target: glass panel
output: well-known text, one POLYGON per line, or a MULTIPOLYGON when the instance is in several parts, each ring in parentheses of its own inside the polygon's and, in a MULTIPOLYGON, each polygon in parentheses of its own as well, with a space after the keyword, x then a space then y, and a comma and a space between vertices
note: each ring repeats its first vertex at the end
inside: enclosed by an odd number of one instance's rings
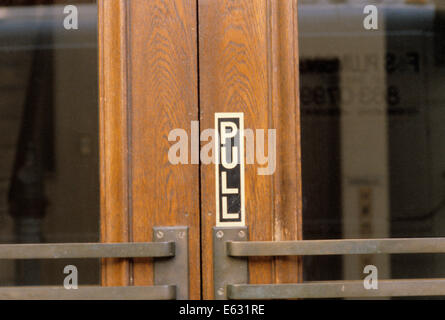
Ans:
MULTIPOLYGON (((10 243, 99 242, 99 191, 98 158, 97 11, 95 1, 69 1, 77 8, 78 28, 66 29, 63 22, 70 12, 64 13, 66 1, 35 0, 31 1, 1 1, 0 9, 0 151, 0 243, 10 243)), ((74 260, 46 261, 0 261, 0 285, 62 285, 65 276, 63 272, 65 266, 71 264, 78 268, 79 284, 90 284, 99 283, 99 261, 87 260, 74 260)))
MULTIPOLYGON (((302 134, 302 152, 304 212, 304 239, 408 237, 436 237, 445 235, 445 82, 445 1, 319 1, 299 0, 299 22, 302 134), (377 30, 364 28, 374 21, 366 20, 370 13, 364 13, 365 5, 374 4, 377 9, 377 30)), ((364 279, 363 266, 371 264, 377 266, 380 278, 445 277, 445 255, 413 255, 326 257, 306 257, 305 262, 305 280, 364 279)))

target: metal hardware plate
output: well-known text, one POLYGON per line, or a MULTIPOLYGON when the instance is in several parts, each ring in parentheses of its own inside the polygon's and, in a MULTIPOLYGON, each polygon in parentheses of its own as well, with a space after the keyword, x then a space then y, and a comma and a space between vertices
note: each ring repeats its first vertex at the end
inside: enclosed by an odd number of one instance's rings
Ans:
POLYGON ((294 284, 280 284, 258 285, 235 284, 227 286, 228 294, 228 299, 239 299, 243 300, 262 299, 286 299, 309 298, 353 298, 376 297, 411 296, 441 296, 445 295, 445 279, 412 279, 408 280, 379 280, 378 285, 378 289, 365 289, 361 280, 347 281, 313 282, 294 284))
POLYGON ((176 286, 162 285, 160 286, 140 286, 118 287, 81 286, 77 289, 72 289, 68 290, 63 287, 46 287, 42 286, 28 287, 0 287, 0 300, 173 300, 176 296, 176 286))
POLYGON ((248 270, 248 262, 247 258, 240 258, 228 256, 227 254, 226 241, 244 241, 248 240, 248 231, 247 227, 235 227, 231 228, 217 227, 213 227, 213 255, 214 281, 214 294, 215 300, 222 300, 227 299, 227 285, 232 284, 248 283, 249 279, 248 270))
POLYGON ((169 258, 159 258, 154 261, 154 281, 155 285, 176 285, 176 299, 181 300, 189 299, 189 271, 188 248, 188 227, 181 226, 179 227, 153 227, 153 242, 163 242, 176 241, 174 256, 169 258))

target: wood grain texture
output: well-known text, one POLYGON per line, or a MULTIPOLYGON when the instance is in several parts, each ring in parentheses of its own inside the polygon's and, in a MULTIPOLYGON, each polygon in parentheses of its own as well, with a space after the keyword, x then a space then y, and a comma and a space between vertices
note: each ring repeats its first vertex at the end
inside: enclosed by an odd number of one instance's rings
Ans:
MULTIPOLYGON (((151 0, 114 1, 100 0, 99 5, 100 13, 101 119, 102 241, 152 241, 152 226, 185 225, 190 226, 190 298, 200 298, 200 263, 199 186, 201 182, 203 297, 208 299, 213 297, 212 273, 212 227, 215 223, 214 166, 201 165, 201 181, 197 165, 171 165, 168 160, 168 151, 171 145, 167 138, 171 129, 182 128, 190 133, 190 121, 198 119, 199 112, 201 130, 213 127, 214 112, 245 112, 245 128, 258 129, 277 129, 277 169, 272 176, 257 175, 257 165, 246 165, 246 211, 251 240, 280 240, 301 239, 301 199, 299 115, 298 102, 297 5, 295 0, 256 0, 252 1, 232 0, 199 0, 200 111, 198 111, 197 42, 197 9, 195 0, 151 0)), ((301 280, 301 263, 295 258, 265 259, 250 260, 250 283, 295 282, 301 280)), ((119 261, 105 261, 103 268, 103 284, 129 285, 152 285, 153 274, 151 261, 137 260, 131 263, 119 261)))
MULTIPOLYGON (((191 299, 200 299, 200 250, 199 165, 172 165, 168 159, 168 152, 173 142, 168 141, 169 131, 178 128, 183 129, 190 134, 191 120, 198 121, 197 32, 196 0, 131 0, 129 9, 130 25, 130 60, 129 72, 131 80, 130 98, 131 102, 131 175, 132 241, 152 241, 152 226, 189 226, 190 294, 191 299)), ((134 260, 134 285, 152 285, 153 275, 151 265, 144 260, 134 260)))
MULTIPOLYGON (((98 4, 99 16, 99 62, 100 134, 100 172, 101 194, 101 242, 129 242, 128 231, 128 155, 127 114, 126 38, 126 14, 124 1, 116 1, 100 0, 98 4)), ((103 259, 102 264, 102 284, 106 286, 121 286, 129 284, 129 265, 128 261, 117 259, 103 259)))
MULTIPOLYGON (((200 299, 199 165, 171 165, 168 159, 168 150, 173 143, 168 141, 169 131, 180 128, 190 132, 191 120, 198 120, 197 39, 196 0, 144 0, 118 1, 100 0, 99 5, 100 10, 101 82, 102 208, 102 241, 152 241, 152 227, 157 226, 189 226, 190 298, 200 299)), ((145 259, 136 259, 128 264, 124 263, 110 265, 106 262, 103 268, 103 284, 109 284, 118 281, 122 284, 126 281, 131 285, 153 285, 152 261, 145 259)))
MULTIPOLYGON (((199 0, 200 115, 201 130, 214 127, 214 112, 244 112, 245 128, 258 129, 277 129, 277 166, 274 174, 267 176, 257 175, 257 165, 246 165, 245 176, 246 218, 251 240, 293 240, 302 238, 301 225, 301 187, 298 88, 297 13, 297 0, 256 0, 252 1, 234 0, 199 0)), ((213 299, 212 230, 215 220, 214 166, 204 164, 201 168, 202 200, 201 204, 202 218, 202 248, 203 298, 213 299)), ((301 280, 301 262, 296 258, 254 258, 249 262, 250 283, 275 283, 296 282, 301 280)))
MULTIPOLYGON (((302 207, 301 148, 301 139, 299 97, 299 85, 298 22, 297 1, 277 1, 270 2, 271 28, 271 73, 273 74, 271 84, 273 128, 276 128, 279 141, 277 147, 277 169, 273 178, 274 182, 274 221, 273 240, 302 240, 302 207)), ((303 265, 300 257, 281 257, 275 259, 275 283, 290 283, 302 280, 303 265)))

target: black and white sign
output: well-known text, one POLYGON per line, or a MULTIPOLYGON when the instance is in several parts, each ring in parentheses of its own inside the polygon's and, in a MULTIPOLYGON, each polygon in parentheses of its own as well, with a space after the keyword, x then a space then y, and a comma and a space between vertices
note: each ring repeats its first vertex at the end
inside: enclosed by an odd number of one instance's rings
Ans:
POLYGON ((220 227, 245 226, 244 191, 244 120, 243 113, 215 113, 215 141, 216 145, 215 150, 216 186, 216 226, 220 227))

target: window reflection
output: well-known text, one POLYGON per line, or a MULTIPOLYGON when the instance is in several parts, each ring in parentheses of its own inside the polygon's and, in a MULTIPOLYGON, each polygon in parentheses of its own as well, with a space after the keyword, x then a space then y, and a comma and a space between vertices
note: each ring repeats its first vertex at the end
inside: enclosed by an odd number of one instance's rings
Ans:
MULTIPOLYGON (((303 1, 299 2, 300 89, 301 93, 304 218, 304 239, 352 238, 413 237, 445 236, 445 89, 443 81, 445 74, 445 41, 445 1, 375 1, 379 14, 379 30, 365 30, 363 8, 374 1, 303 1)), ((363 279, 363 266, 370 264, 377 265, 380 278, 444 277, 445 258, 440 255, 425 255, 416 255, 325 257, 306 257, 305 262, 305 280, 363 279)))
MULTIPOLYGON (((97 11, 94 1, 69 2, 78 6, 80 29, 73 31, 65 30, 63 26, 64 15, 62 1, 2 1, 0 6, 0 147, 2 155, 0 159, 0 243, 75 242, 97 242, 99 238, 99 226, 97 84, 97 11)), ((78 279, 82 283, 99 283, 98 261, 0 261, 0 285, 26 285, 63 284, 63 267, 68 264, 75 264, 82 276, 78 279)))

